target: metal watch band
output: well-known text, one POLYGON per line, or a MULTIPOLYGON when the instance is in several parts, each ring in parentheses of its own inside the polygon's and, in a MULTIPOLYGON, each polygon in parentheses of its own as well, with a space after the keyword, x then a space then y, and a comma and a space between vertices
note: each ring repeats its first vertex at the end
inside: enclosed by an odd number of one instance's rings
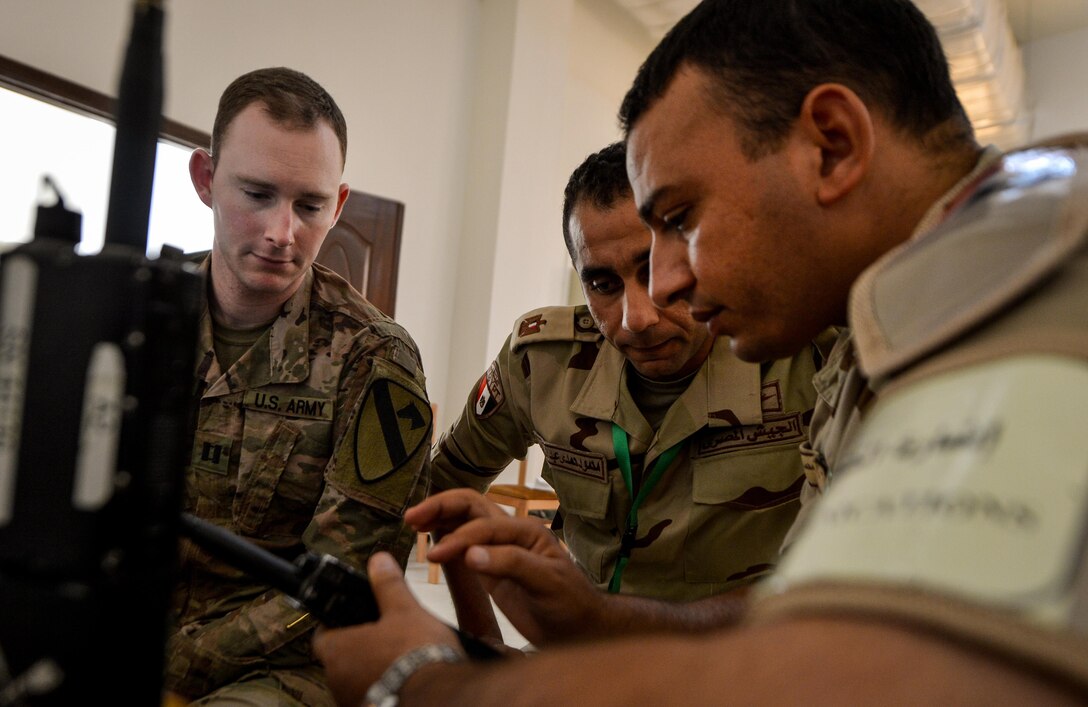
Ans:
POLYGON ((442 644, 430 644, 412 650, 398 658, 367 691, 365 704, 377 707, 396 707, 399 700, 399 691, 410 676, 423 666, 438 662, 454 663, 464 661, 464 656, 452 647, 442 644))

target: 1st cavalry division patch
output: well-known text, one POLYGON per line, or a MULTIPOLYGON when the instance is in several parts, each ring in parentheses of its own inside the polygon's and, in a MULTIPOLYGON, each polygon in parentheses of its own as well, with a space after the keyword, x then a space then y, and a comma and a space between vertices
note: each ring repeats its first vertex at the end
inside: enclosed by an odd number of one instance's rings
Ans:
POLYGON ((415 393, 392 379, 382 378, 371 384, 357 418, 354 433, 354 466, 357 477, 365 484, 372 484, 389 476, 415 455, 421 445, 429 441, 431 425, 431 410, 428 404, 415 393))

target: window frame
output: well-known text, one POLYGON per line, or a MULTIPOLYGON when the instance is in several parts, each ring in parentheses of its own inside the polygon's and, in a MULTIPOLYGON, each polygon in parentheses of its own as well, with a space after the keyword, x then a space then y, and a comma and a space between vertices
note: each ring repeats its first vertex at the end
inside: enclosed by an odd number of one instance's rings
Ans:
MULTIPOLYGON (((4 56, 0 54, 0 85, 6 88, 57 106, 107 121, 115 126, 115 119, 117 99, 60 77, 4 56)), ((210 134, 169 119, 164 116, 160 128, 160 138, 188 148, 210 147, 210 134)))

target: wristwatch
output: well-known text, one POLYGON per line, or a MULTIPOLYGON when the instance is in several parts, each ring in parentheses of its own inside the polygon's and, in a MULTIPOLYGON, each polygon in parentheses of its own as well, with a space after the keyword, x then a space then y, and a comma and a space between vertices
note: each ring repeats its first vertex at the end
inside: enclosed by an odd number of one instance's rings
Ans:
POLYGON ((376 707, 397 707, 399 700, 399 692, 407 679, 423 666, 437 662, 454 663, 466 660, 462 654, 450 646, 442 644, 429 644, 412 650, 398 658, 385 672, 380 679, 368 688, 365 705, 376 707))

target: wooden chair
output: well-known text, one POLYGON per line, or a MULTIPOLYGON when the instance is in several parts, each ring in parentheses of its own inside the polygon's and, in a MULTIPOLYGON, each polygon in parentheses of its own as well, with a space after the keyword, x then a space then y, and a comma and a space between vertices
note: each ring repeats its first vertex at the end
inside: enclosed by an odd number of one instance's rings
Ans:
MULTIPOLYGON (((515 517, 528 517, 530 511, 537 510, 556 510, 559 506, 559 501, 554 491, 547 489, 538 489, 526 485, 527 461, 523 459, 519 461, 518 480, 516 484, 492 484, 484 495, 495 503, 513 508, 515 517)), ((550 526, 550 522, 546 521, 546 525, 550 526)))
POLYGON ((440 568, 439 564, 428 561, 426 555, 431 542, 430 534, 425 532, 419 532, 417 536, 416 549, 417 547, 417 562, 423 563, 427 563, 428 571, 428 583, 433 584, 438 584, 440 568))

